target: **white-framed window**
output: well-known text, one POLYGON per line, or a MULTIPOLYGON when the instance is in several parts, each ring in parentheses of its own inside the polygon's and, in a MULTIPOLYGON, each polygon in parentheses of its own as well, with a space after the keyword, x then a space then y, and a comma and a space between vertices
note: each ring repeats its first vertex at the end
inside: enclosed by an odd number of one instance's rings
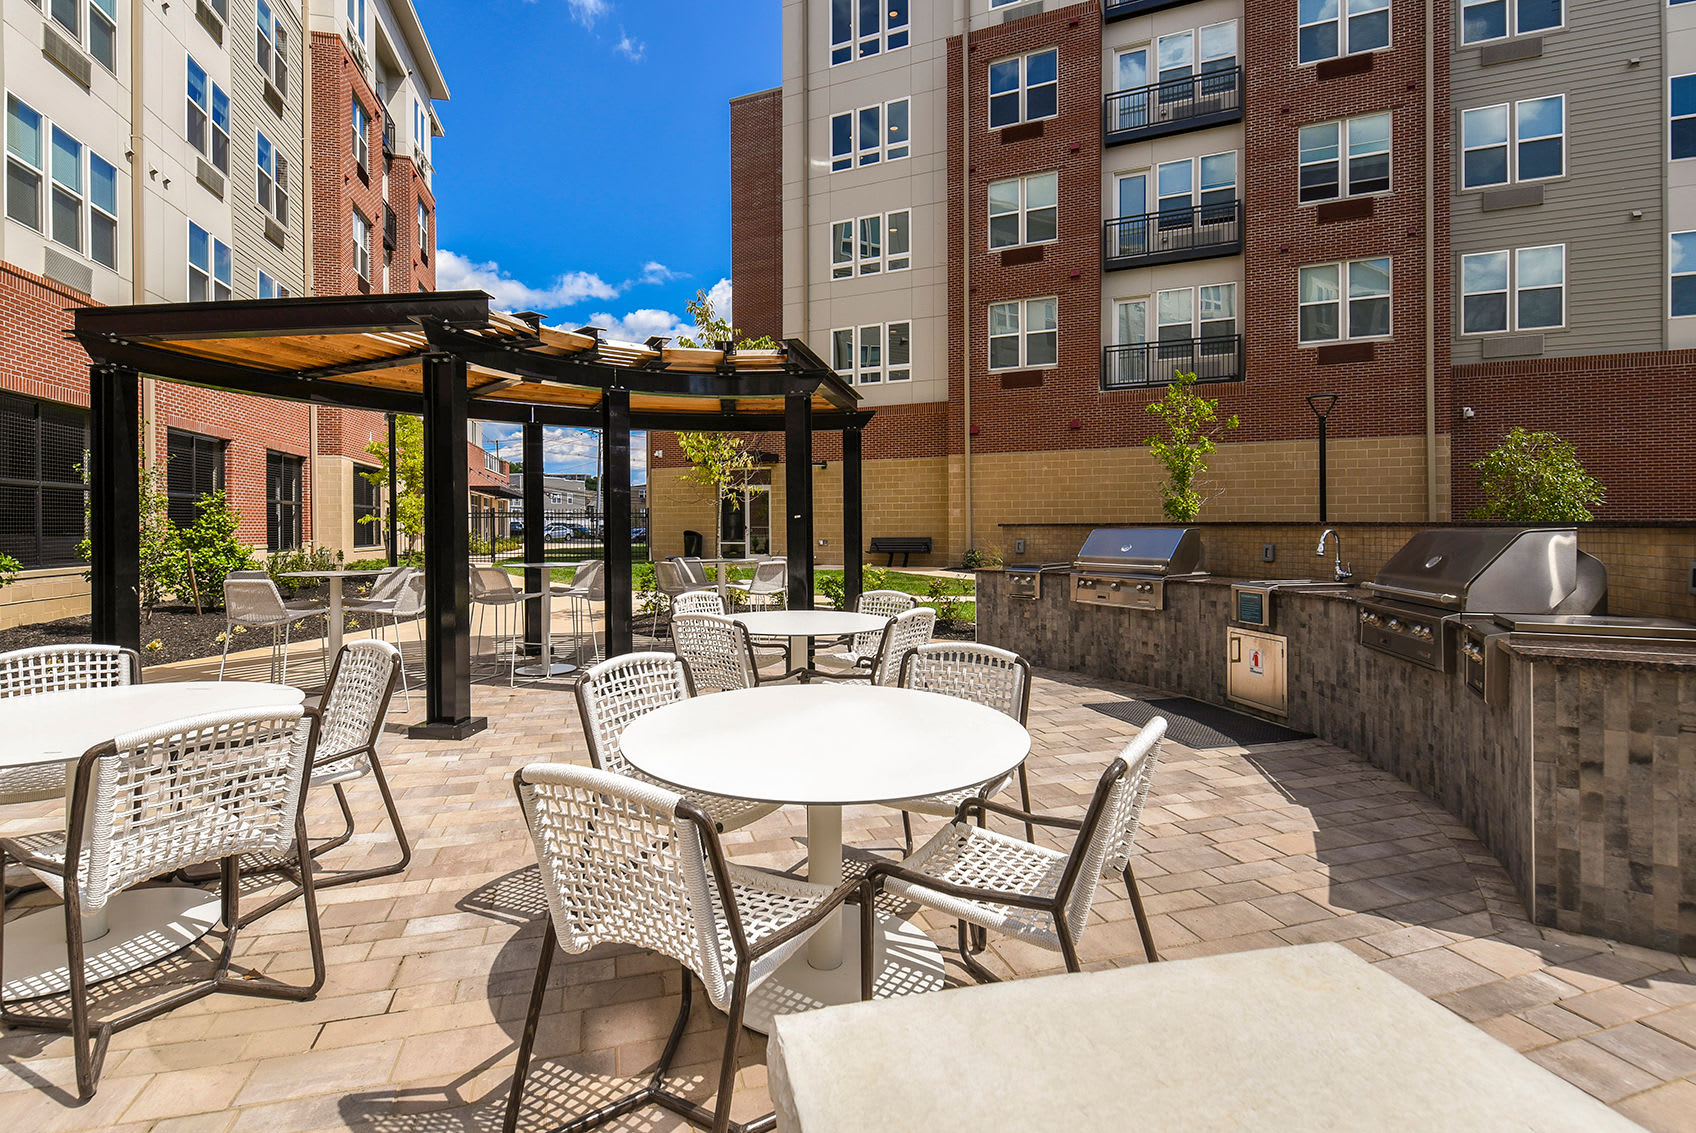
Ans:
POLYGON ((1057 172, 1048 172, 993 182, 988 187, 988 226, 989 248, 996 249, 1057 241, 1057 172))
POLYGON ((1669 298, 1669 315, 1676 318, 1696 316, 1696 231, 1670 233, 1669 269, 1670 273, 1669 298))
POLYGON ((1053 117, 1058 114, 1058 49, 1051 49, 992 62, 989 66, 988 91, 989 128, 993 129, 1053 117))
MULTIPOLYGON (((1224 340, 1230 340, 1233 348, 1238 329, 1237 318, 1237 285, 1233 282, 1161 290, 1155 294, 1153 308, 1155 320, 1154 341, 1167 344, 1172 350, 1181 342, 1187 350, 1193 342, 1206 340, 1218 345, 1224 340)), ((1117 332, 1122 342, 1148 342, 1148 329, 1134 325, 1136 313, 1147 309, 1147 301, 1139 300, 1131 304, 1121 304, 1117 332)))
POLYGON ((832 278, 841 279, 887 271, 907 270, 911 265, 910 211, 901 210, 888 213, 836 221, 831 226, 832 278))
MULTIPOLYGON (((47 7, 48 15, 57 23, 102 66, 115 74, 116 67, 117 0, 48 0, 47 7)), ((30 0, 38 7, 42 6, 40 0, 30 0)))
POLYGON ((89 174, 89 258, 110 269, 116 270, 118 265, 118 188, 116 167, 91 151, 88 152, 89 174))
POLYGON ((1301 127, 1299 134, 1300 162, 1299 201, 1306 203, 1388 192, 1391 184, 1391 112, 1369 115, 1301 127))
POLYGON ((83 252, 84 224, 86 200, 84 170, 84 147, 73 137, 55 125, 51 129, 51 147, 50 162, 51 184, 49 213, 50 221, 50 236, 52 240, 79 253, 83 252))
POLYGON ((355 207, 352 214, 352 229, 354 260, 356 272, 360 279, 370 282, 371 278, 370 248, 371 238, 371 222, 355 207))
POLYGON ((220 21, 227 23, 228 19, 228 0, 208 0, 208 7, 218 16, 220 21))
POLYGON ((415 153, 422 155, 425 151, 429 133, 427 116, 423 102, 415 99, 413 105, 414 112, 413 119, 413 141, 415 153))
POLYGON ((352 145, 358 168, 362 171, 368 170, 369 154, 368 122, 365 110, 355 95, 351 100, 350 120, 352 145))
POLYGON ((1563 94, 1463 110, 1461 120, 1463 150, 1462 188, 1481 188, 1561 177, 1565 172, 1565 118, 1563 94))
POLYGON ((836 115, 831 119, 832 157, 832 171, 843 171, 858 166, 869 166, 884 160, 898 160, 910 156, 910 101, 904 98, 836 115))
POLYGON ((289 297, 289 292, 264 270, 260 268, 257 273, 257 297, 262 299, 285 298, 289 297))
POLYGON ((366 0, 346 0, 346 19, 353 30, 356 38, 363 43, 365 39, 366 13, 366 0))
POLYGON ((221 301, 230 299, 233 276, 230 248, 190 220, 188 224, 188 296, 190 302, 221 301))
POLYGON ((836 65, 907 47, 910 41, 909 0, 831 0, 831 65, 836 65))
POLYGON ((6 152, 5 207, 7 217, 37 232, 43 231, 44 223, 41 195, 45 179, 46 123, 41 115, 15 96, 8 94, 6 98, 6 152))
POLYGON ((1389 338, 1392 332, 1391 292, 1392 262, 1390 257, 1376 257, 1354 261, 1303 266, 1299 273, 1299 341, 1304 345, 1356 340, 1389 338))
POLYGON ((1561 328, 1565 323, 1565 244, 1550 245, 1461 255, 1462 334, 1471 335, 1561 328))
POLYGON ((5 215, 76 253, 115 271, 118 260, 118 188, 116 167, 14 95, 6 95, 5 144, 5 215))
POLYGON ((1696 158, 1696 73, 1673 76, 1670 78, 1668 107, 1670 120, 1669 145, 1669 158, 1674 159, 1696 158))
POLYGON ((280 18, 275 15, 267 0, 257 0, 256 9, 257 36, 256 41, 256 62, 259 69, 279 92, 286 93, 288 88, 287 43, 287 30, 280 18))
POLYGON ((837 373, 854 384, 867 385, 887 382, 903 382, 911 379, 911 323, 903 321, 837 329, 832 331, 832 365, 837 373))
POLYGON ((1328 59, 1386 49, 1390 43, 1390 0, 1298 0, 1298 50, 1300 63, 1313 63, 1328 59))
POLYGON ((256 134, 257 204, 285 227, 289 222, 288 169, 287 159, 279 147, 274 147, 262 132, 256 134))
MULTIPOLYGON (((1159 36, 1154 43, 1155 82, 1161 85, 1160 103, 1192 100, 1197 92, 1192 85, 1180 81, 1197 75, 1232 69, 1237 65, 1238 21, 1232 20, 1193 29, 1182 30, 1159 36)), ((1123 53, 1119 58, 1119 89, 1130 89, 1130 83, 1139 86, 1146 84, 1146 49, 1123 53), (1141 76, 1143 83, 1135 82, 1141 76)), ((1216 94, 1223 90, 1210 85, 1203 93, 1216 94)))
MULTIPOLYGON (((1154 181, 1156 211, 1160 217, 1160 224, 1167 227, 1188 225, 1197 220, 1203 223, 1213 223, 1234 218, 1237 195, 1237 155, 1234 150, 1221 153, 1163 163, 1156 168, 1154 181)), ((1126 206, 1135 201, 1121 201, 1126 206)))
POLYGON ((1564 24, 1563 0, 1463 0, 1461 15, 1461 37, 1463 43, 1470 44, 1560 28, 1564 24))
POLYGON ((221 172, 228 176, 229 162, 230 101, 227 93, 208 77, 207 73, 190 55, 187 59, 185 134, 190 143, 221 172))
POLYGON ((993 371, 1054 366, 1058 364, 1058 297, 1045 297, 1026 300, 988 304, 989 369, 993 371))
POLYGON ((429 232, 429 212, 426 204, 420 200, 417 204, 417 248, 421 260, 427 261, 430 247, 429 232))

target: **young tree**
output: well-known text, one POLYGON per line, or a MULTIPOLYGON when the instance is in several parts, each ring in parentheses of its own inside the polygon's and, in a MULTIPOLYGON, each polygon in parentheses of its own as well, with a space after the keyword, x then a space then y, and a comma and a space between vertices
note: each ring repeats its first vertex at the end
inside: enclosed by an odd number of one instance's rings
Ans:
MULTIPOLYGON (((711 491, 714 499, 729 501, 731 508, 740 507, 740 493, 734 490, 743 484, 755 465, 754 455, 747 450, 745 438, 737 434, 704 432, 678 433, 679 445, 692 466, 684 478, 711 491)), ((739 349, 774 349, 779 344, 768 336, 748 338, 717 313, 707 291, 701 289, 685 309, 695 320, 695 334, 678 336, 679 345, 693 348, 710 348, 719 343, 731 342, 739 349)))
POLYGON ((1146 406, 1146 411, 1160 419, 1166 427, 1166 437, 1149 437, 1146 442, 1152 454, 1166 469, 1167 475, 1160 485, 1164 515, 1175 522, 1193 522, 1205 503, 1218 494, 1217 490, 1203 494, 1206 457, 1217 449, 1216 438, 1238 427, 1239 419, 1235 414, 1221 421, 1218 416, 1218 401, 1200 396, 1194 392, 1195 374, 1178 372, 1162 400, 1146 406))
POLYGON ((1591 508, 1599 506, 1605 498, 1604 486, 1584 469, 1572 444, 1551 431, 1531 431, 1517 426, 1511 428, 1500 445, 1471 466, 1479 475, 1485 502, 1470 513, 1472 519, 1496 520, 1511 523, 1566 523, 1592 521, 1591 508))
MULTIPOLYGON (((415 549, 424 532, 424 464, 423 427, 420 417, 396 416, 395 421, 396 452, 391 459, 386 441, 371 441, 365 451, 383 461, 378 471, 359 473, 382 492, 387 489, 391 463, 395 470, 397 498, 388 503, 394 512, 398 532, 406 539, 408 550, 415 549)), ((367 517, 366 522, 381 523, 381 517, 367 517)))

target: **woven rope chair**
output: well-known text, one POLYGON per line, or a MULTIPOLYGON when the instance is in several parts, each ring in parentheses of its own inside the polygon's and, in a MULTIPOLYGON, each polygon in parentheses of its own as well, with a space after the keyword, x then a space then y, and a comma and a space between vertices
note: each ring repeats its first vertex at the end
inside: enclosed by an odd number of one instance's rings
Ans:
POLYGON ((765 560, 755 565, 753 577, 746 583, 729 583, 729 591, 736 596, 739 605, 751 609, 757 602, 763 606, 769 601, 776 608, 785 608, 787 600, 787 559, 779 557, 765 560))
POLYGON ((479 618, 486 613, 494 621, 493 655, 497 668, 501 658, 501 643, 506 642, 509 667, 509 687, 516 683, 516 667, 521 650, 520 643, 522 608, 525 602, 542 597, 540 593, 527 593, 515 584, 512 575, 500 567, 480 566, 471 570, 471 601, 479 618), (501 632, 504 621, 506 633, 501 632))
MULTIPOLYGON (((1023 726, 1027 722, 1030 693, 1030 669, 1028 663, 1014 652, 976 643, 933 642, 917 646, 905 655, 899 677, 900 687, 933 692, 971 701, 1007 714, 1023 726)), ((999 794, 1011 784, 1012 772, 995 779, 956 791, 898 801, 890 804, 901 809, 908 855, 913 851, 911 813, 951 817, 968 797, 989 798, 999 794)), ((1026 765, 1022 760, 1016 770, 1023 811, 1031 811, 1026 765)), ((1026 840, 1035 841, 1032 822, 1025 822, 1026 840)))
POLYGON ((722 616, 726 614, 724 602, 716 590, 704 589, 687 591, 675 597, 672 606, 673 616, 703 614, 722 616))
MULTIPOLYGON (((272 635, 269 677, 272 682, 286 684, 290 639, 294 623, 304 617, 324 612, 324 607, 306 604, 292 606, 285 602, 278 587, 268 576, 247 577, 264 572, 239 572, 243 577, 228 576, 223 583, 226 623, 218 679, 223 681, 230 647, 238 626, 244 629, 271 629, 272 635)), ((327 637, 320 642, 321 661, 327 673, 327 637)))
POLYGON ((662 599, 654 604, 650 622, 650 637, 657 640, 657 623, 662 606, 670 606, 678 596, 707 585, 705 578, 696 581, 689 576, 681 560, 672 559, 655 562, 655 586, 662 599))
POLYGON ((898 686, 903 658, 912 650, 929 641, 935 626, 935 612, 931 607, 916 606, 890 618, 881 632, 879 645, 874 654, 869 668, 858 668, 841 677, 832 677, 845 683, 867 683, 889 687, 898 686))
MULTIPOLYGON (((1068 971, 1080 971, 1077 949, 1087 927, 1096 888, 1106 873, 1122 874, 1149 962, 1159 960, 1130 861, 1136 834, 1168 722, 1158 716, 1142 729, 1104 771, 1083 819, 1036 815, 974 796, 961 803, 953 822, 902 863, 877 862, 868 869, 860 899, 866 908, 880 889, 956 918, 961 960, 979 981, 994 982, 997 978, 972 957, 983 945, 968 945, 968 925, 994 930, 1062 954, 1068 971), (988 811, 1047 827, 1078 831, 1069 851, 1052 849, 992 831, 982 825, 988 811)), ((871 971, 862 972, 862 998, 871 998, 871 971)), ((865 918, 861 946, 870 947, 870 918, 865 918)))
MULTIPOLYGON (((409 567, 396 567, 384 572, 373 585, 371 595, 364 599, 344 603, 344 609, 350 613, 364 613, 376 619, 375 626, 379 636, 386 637, 383 633, 385 625, 393 629, 395 647, 401 650, 402 642, 400 627, 402 622, 409 622, 417 627, 419 644, 423 649, 424 631, 421 619, 425 609, 425 578, 423 572, 409 567)), ((406 706, 410 709, 410 688, 403 657, 400 668, 400 681, 406 706)))
MULTIPOLYGON (((123 686, 142 683, 140 660, 136 652, 114 646, 74 644, 31 648, 0 654, 0 698, 64 691, 123 686)), ((0 770, 0 804, 38 801, 65 797, 66 773, 57 763, 0 770)))
POLYGON ((317 720, 295 706, 207 715, 105 742, 84 753, 76 768, 68 833, 0 840, 0 869, 10 857, 35 873, 64 898, 70 1006, 69 1016, 17 1015, 0 1008, 4 1024, 68 1032, 73 1038, 78 1095, 86 1099, 94 1094, 111 1034, 214 992, 300 1000, 312 998, 323 984, 325 969, 315 893, 309 871, 301 884, 313 975, 311 983, 297 986, 229 971, 240 924, 240 856, 308 852, 304 818, 305 781, 317 733, 317 720), (82 917, 105 906, 114 896, 147 880, 212 861, 221 862, 221 948, 212 977, 110 1019, 96 1021, 90 1018, 82 917))
POLYGON ((581 663, 582 619, 587 618, 591 648, 591 662, 603 660, 601 641, 594 624, 594 604, 605 602, 604 560, 589 560, 579 564, 573 575, 570 585, 558 593, 571 602, 576 659, 581 663))
POLYGON ((725 691, 757 687, 760 681, 750 637, 742 624, 721 614, 675 614, 672 620, 673 638, 678 655, 686 661, 696 691, 725 691))
POLYGON ((775 873, 727 864, 713 820, 688 798, 648 782, 574 765, 534 764, 517 772, 514 783, 534 842, 549 916, 518 1054, 503 1128, 515 1131, 555 949, 578 955, 606 942, 633 945, 673 958, 684 968, 680 1011, 653 1076, 645 1086, 576 1119, 564 1128, 582 1131, 655 1104, 715 1131, 771 1129, 773 1116, 733 1127, 729 1119, 744 1009, 749 991, 804 945, 813 929, 837 911, 856 883, 831 889, 775 873), (694 980, 699 980, 711 1004, 728 1014, 716 1104, 711 1111, 668 1090, 664 1081, 688 1024, 694 980))
MULTIPOLYGON (((884 629, 858 632, 839 642, 840 649, 823 655, 822 659, 853 668, 870 669, 875 666, 879 650, 883 643, 884 629)), ((901 591, 885 590, 874 590, 862 593, 856 600, 854 612, 888 619, 914 608, 918 602, 914 596, 901 591)))

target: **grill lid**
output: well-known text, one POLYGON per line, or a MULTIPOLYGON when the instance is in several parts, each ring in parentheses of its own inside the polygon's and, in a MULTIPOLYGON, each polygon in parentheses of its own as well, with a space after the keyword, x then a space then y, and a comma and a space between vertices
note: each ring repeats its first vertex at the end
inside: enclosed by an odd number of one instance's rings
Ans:
POLYGON ((1074 568, 1081 571, 1131 572, 1154 575, 1173 575, 1193 572, 1200 561, 1202 548, 1199 530, 1191 528, 1104 528, 1093 530, 1078 553, 1074 568))
POLYGON ((1457 611, 1550 613, 1573 593, 1578 583, 1577 529, 1460 528, 1426 530, 1415 535, 1394 555, 1366 588, 1382 595, 1457 611))
POLYGON ((1492 619, 1496 625, 1512 632, 1566 635, 1590 638, 1643 638, 1663 640, 1696 641, 1696 624, 1668 618, 1595 615, 1529 615, 1501 614, 1492 619))

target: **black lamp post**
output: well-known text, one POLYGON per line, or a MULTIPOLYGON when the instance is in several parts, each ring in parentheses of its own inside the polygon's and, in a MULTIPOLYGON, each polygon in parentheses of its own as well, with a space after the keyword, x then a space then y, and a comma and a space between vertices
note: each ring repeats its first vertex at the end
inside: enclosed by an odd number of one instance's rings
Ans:
POLYGON ((1306 401, 1318 420, 1318 517, 1320 522, 1327 522, 1327 418, 1341 395, 1333 393, 1321 393, 1307 396, 1306 401))

